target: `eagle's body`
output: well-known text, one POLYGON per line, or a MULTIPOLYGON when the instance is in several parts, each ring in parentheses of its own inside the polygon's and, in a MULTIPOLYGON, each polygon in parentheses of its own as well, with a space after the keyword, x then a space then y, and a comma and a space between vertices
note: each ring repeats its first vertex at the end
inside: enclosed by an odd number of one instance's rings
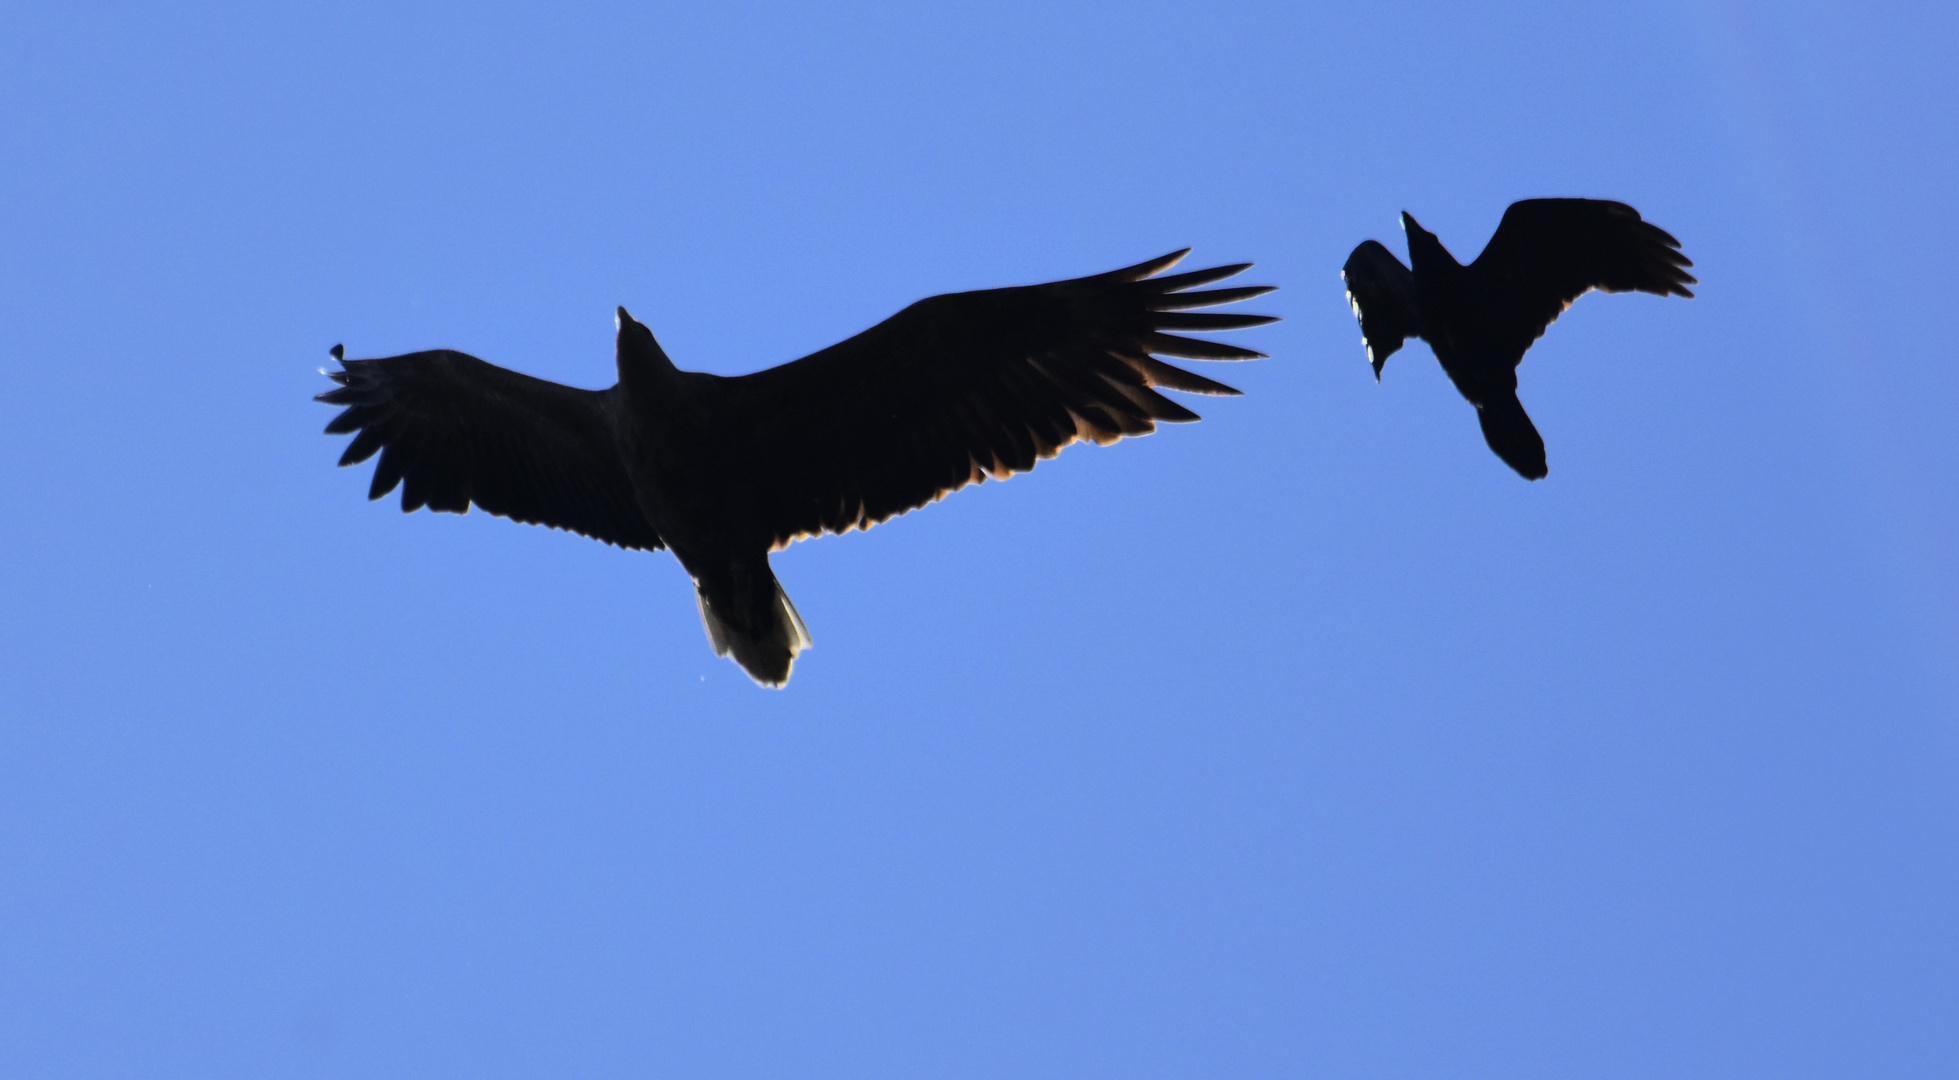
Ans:
POLYGON ((471 504, 516 520, 568 529, 629 549, 671 549, 695 582, 704 624, 713 645, 764 685, 782 685, 810 637, 769 567, 768 553, 800 537, 864 528, 984 478, 1022 472, 1079 437, 1105 442, 1198 417, 1151 387, 1228 395, 1237 392, 1150 355, 1246 360, 1261 353, 1162 331, 1238 329, 1273 321, 1265 316, 1186 313, 1263 294, 1265 287, 1183 291, 1240 272, 1242 265, 1158 278, 1180 254, 1112 273, 1050 284, 930 297, 855 337, 798 361, 737 378, 680 371, 645 327, 618 310, 617 386, 592 392, 537 380, 449 350, 345 362, 322 401, 348 407, 327 426, 329 433, 358 432, 340 461, 350 465, 381 452, 369 497, 403 486, 402 507, 466 512, 471 504))
POLYGON ((1452 384, 1476 408, 1486 442, 1499 457, 1527 479, 1539 479, 1548 473, 1542 439, 1518 400, 1516 370, 1530 346, 1574 299, 1592 289, 1692 296, 1686 286, 1695 283, 1677 241, 1622 203, 1585 199, 1535 199, 1512 204, 1483 253, 1471 265, 1460 265, 1435 236, 1403 212, 1411 266, 1403 266, 1383 245, 1370 239, 1356 248, 1343 269, 1350 303, 1361 322, 1368 355, 1378 378, 1385 361, 1409 336, 1427 340, 1452 384))

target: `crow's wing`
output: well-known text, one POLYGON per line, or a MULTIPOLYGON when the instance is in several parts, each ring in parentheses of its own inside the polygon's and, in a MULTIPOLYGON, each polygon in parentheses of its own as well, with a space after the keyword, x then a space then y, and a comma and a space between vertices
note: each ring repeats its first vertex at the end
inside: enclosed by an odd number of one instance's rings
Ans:
POLYGON ((1356 247, 1341 270, 1350 306, 1361 325, 1366 352, 1378 379, 1386 360, 1401 347, 1406 339, 1421 333, 1421 321, 1415 297, 1413 274, 1379 241, 1368 240, 1356 247))
POLYGON ((1686 286, 1697 282, 1685 269, 1693 264, 1680 251, 1677 239, 1642 219, 1634 208, 1614 201, 1568 198, 1524 200, 1510 205, 1490 242, 1470 267, 1481 283, 1489 310, 1490 328, 1513 364, 1574 299, 1591 289, 1693 296, 1686 286))
POLYGON ((1270 316, 1189 312, 1264 294, 1270 286, 1186 291, 1234 275, 1249 263, 1156 278, 1186 253, 1180 252, 1108 274, 1040 285, 941 295, 920 301, 859 335, 792 363, 717 383, 730 415, 743 417, 743 440, 758 487, 760 523, 779 546, 801 536, 867 527, 990 476, 1002 478, 1027 469, 1079 438, 1104 443, 1153 431, 1157 421, 1194 421, 1198 415, 1152 390, 1152 386, 1206 394, 1237 394, 1232 388, 1162 362, 1152 355, 1214 360, 1248 360, 1264 355, 1237 346, 1173 335, 1165 331, 1221 331, 1275 322, 1270 316))
POLYGON ((616 390, 584 391, 513 372, 456 351, 436 350, 380 359, 345 361, 336 347, 343 370, 327 374, 340 385, 315 400, 347 407, 326 426, 329 434, 357 433, 338 463, 351 466, 381 452, 368 495, 376 500, 401 484, 404 513, 426 506, 433 510, 466 513, 472 503, 492 514, 576 532, 624 548, 659 549, 663 542, 640 510, 614 443, 612 414, 616 390))

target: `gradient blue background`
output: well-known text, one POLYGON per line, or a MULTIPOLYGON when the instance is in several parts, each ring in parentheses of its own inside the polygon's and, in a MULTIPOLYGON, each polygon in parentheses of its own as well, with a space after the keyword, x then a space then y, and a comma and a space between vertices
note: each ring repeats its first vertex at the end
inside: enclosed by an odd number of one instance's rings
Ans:
POLYGON ((0 17, 0 1070, 7 1077, 1930 1077, 1959 1062, 1959 378, 1953 354, 1958 19, 1946 5, 1130 5, 519 7, 10 6, 0 17), (1095 273, 1191 244, 1198 264, 1253 259, 1281 325, 1232 336, 1273 358, 1205 369, 1248 396, 1195 402, 1206 422, 1062 458, 863 534, 799 544, 775 562, 817 639, 785 693, 762 691, 709 651, 676 563, 485 516, 405 515, 363 500, 369 470, 336 470, 318 369, 337 340, 361 357, 443 345, 579 386, 609 384, 614 304, 649 322, 682 366, 736 373, 802 356, 931 293, 1095 273), (1586 297, 1529 355, 1522 394, 1550 444, 1551 478, 1527 485, 1498 463, 1424 347, 1370 378, 1336 272, 1355 242, 1399 238, 1404 207, 1469 259, 1512 199, 1555 193, 1625 199, 1681 238, 1703 283, 1695 301, 1586 297))

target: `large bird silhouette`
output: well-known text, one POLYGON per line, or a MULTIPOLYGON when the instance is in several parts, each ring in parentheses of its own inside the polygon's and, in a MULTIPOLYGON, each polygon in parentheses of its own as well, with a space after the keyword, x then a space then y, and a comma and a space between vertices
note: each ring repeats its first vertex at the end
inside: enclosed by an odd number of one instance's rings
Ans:
POLYGON ((539 380, 448 349, 352 361, 335 345, 337 387, 316 400, 346 408, 327 425, 328 434, 355 433, 339 464, 357 464, 380 452, 368 498, 402 487, 401 508, 466 513, 471 505, 514 520, 565 529, 627 549, 671 549, 695 582, 700 613, 712 646, 765 686, 782 686, 810 635, 771 570, 768 554, 801 537, 866 528, 989 477, 1005 479, 1081 438, 1104 444, 1199 416, 1152 388, 1224 396, 1238 391, 1154 357, 1245 361, 1265 354, 1166 332, 1235 330, 1275 321, 1269 316, 1192 311, 1261 296, 1269 286, 1187 291, 1238 274, 1248 263, 1160 277, 1187 249, 1118 271, 1048 284, 940 295, 920 301, 862 333, 797 361, 736 378, 681 370, 623 306, 617 312, 617 385, 596 392, 539 380))
POLYGON ((1554 197, 1513 202, 1483 252, 1468 266, 1462 265, 1408 213, 1402 213, 1412 271, 1376 240, 1361 243, 1343 267, 1349 301, 1361 325, 1365 346, 1378 381, 1384 363, 1411 336, 1426 340, 1460 394, 1476 407, 1484 437, 1495 454, 1528 480, 1540 479, 1548 473, 1543 440, 1516 396, 1516 370, 1528 349, 1573 301, 1590 289, 1693 296, 1687 285, 1696 283, 1678 241, 1621 202, 1554 197))

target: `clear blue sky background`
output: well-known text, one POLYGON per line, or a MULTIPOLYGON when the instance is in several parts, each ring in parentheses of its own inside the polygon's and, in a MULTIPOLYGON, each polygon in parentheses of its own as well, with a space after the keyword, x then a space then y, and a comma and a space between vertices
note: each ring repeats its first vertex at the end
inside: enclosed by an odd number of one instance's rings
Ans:
POLYGON ((1935 1077, 1959 1061, 1959 373, 1953 361, 1956 16, 1944 5, 1057 4, 340 8, 13 5, 0 14, 0 1037, 6 1077, 1935 1077), (762 691, 709 651, 677 564, 483 516, 412 515, 364 501, 368 470, 337 470, 317 370, 336 341, 363 357, 444 345, 579 386, 609 384, 614 304, 649 322, 682 366, 736 373, 802 356, 931 293, 1095 273, 1190 244, 1201 263, 1253 259, 1283 324, 1234 336, 1273 358, 1220 371, 1246 398, 1196 401, 1205 422, 1062 458, 863 534, 799 544, 775 562, 817 639, 785 693, 762 691), (1587 297, 1529 355, 1522 394, 1550 444, 1551 478, 1527 485, 1496 461, 1425 347, 1402 352, 1374 385, 1337 277, 1348 250, 1414 212, 1466 260, 1517 197, 1619 197, 1681 238, 1703 283, 1698 299, 1587 297))

